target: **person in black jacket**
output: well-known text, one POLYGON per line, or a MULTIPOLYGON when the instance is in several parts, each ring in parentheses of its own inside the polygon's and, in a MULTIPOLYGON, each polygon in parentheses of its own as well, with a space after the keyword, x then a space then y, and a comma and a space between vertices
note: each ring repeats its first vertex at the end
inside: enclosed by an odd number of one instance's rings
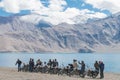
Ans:
POLYGON ((52 62, 50 58, 47 64, 49 67, 50 68, 51 68, 53 63, 52 62))
POLYGON ((15 65, 19 64, 18 65, 18 72, 21 71, 21 67, 22 61, 18 59, 17 60, 15 65))
POLYGON ((32 72, 33 72, 34 66, 34 59, 30 58, 29 65, 29 71, 32 72))
POLYGON ((100 74, 100 79, 104 78, 104 63, 101 61, 99 61, 100 74))
POLYGON ((84 61, 81 61, 81 63, 79 62, 77 63, 81 64, 81 67, 80 74, 84 75, 81 77, 84 77, 85 68, 85 64, 84 61))
POLYGON ((95 61, 94 65, 95 71, 99 72, 99 65, 98 61, 95 61))
POLYGON ((56 58, 53 62, 53 67, 56 68, 57 68, 59 64, 58 63, 57 59, 56 58))

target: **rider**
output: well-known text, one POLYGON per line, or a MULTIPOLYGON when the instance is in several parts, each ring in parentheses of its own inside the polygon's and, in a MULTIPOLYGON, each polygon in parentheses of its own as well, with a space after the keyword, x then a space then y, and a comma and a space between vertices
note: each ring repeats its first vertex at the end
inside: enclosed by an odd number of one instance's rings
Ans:
POLYGON ((52 66, 52 60, 50 58, 47 64, 50 69, 52 66))
POLYGON ((58 67, 59 65, 58 61, 57 60, 56 58, 55 60, 54 64, 55 62, 55 67, 58 67))
POLYGON ((42 62, 39 58, 36 62, 36 67, 40 67, 42 64, 42 62))

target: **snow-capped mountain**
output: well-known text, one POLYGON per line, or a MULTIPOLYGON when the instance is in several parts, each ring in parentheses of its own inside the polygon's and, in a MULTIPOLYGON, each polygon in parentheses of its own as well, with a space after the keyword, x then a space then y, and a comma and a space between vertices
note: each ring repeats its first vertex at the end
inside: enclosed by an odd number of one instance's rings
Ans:
POLYGON ((120 13, 116 13, 118 14, 115 14, 106 18, 98 20, 83 24, 72 24, 62 23, 58 25, 53 25, 48 22, 43 21, 45 20, 40 21, 38 18, 37 23, 32 23, 22 20, 23 16, 2 17, 0 17, 0 51, 3 52, 9 52, 7 51, 14 52, 105 52, 116 51, 114 52, 120 51, 120 13))
POLYGON ((35 25, 38 27, 51 27, 54 26, 50 23, 43 20, 41 20, 35 25))

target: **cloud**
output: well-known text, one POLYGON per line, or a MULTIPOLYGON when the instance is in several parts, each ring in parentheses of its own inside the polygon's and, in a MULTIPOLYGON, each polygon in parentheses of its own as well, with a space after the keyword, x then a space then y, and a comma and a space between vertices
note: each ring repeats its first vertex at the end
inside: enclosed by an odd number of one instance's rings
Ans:
POLYGON ((103 18, 107 17, 107 15, 103 13, 97 12, 95 12, 95 13, 91 15, 91 19, 92 17, 97 18, 103 18))
POLYGON ((3 7, 3 2, 0 2, 0 7, 3 7))
POLYGON ((70 19, 80 14, 80 11, 78 9, 74 8, 67 8, 64 12, 62 11, 63 12, 59 11, 53 11, 49 10, 49 8, 45 10, 44 10, 42 14, 41 11, 33 11, 32 14, 26 16, 26 15, 21 18, 22 20, 26 20, 27 22, 28 18, 30 20, 34 20, 32 22, 36 23, 40 22, 38 21, 41 20, 41 19, 45 21, 49 22, 55 25, 62 23, 66 23, 65 22, 70 24, 74 24, 74 22, 70 19), (37 21, 38 22, 35 21, 36 19, 37 21), (30 17, 31 16, 33 17, 30 17), (30 19, 31 18, 33 19, 30 19))
POLYGON ((118 0, 119 1, 111 0, 83 0, 86 2, 84 3, 90 4, 95 8, 97 8, 101 10, 107 10, 111 12, 112 13, 116 13, 120 11, 120 1, 118 0))
POLYGON ((40 1, 38 0, 2 0, 0 3, 1 4, 0 7, 2 7, 6 12, 13 13, 18 13, 22 10, 31 10, 29 11, 36 10, 40 10, 41 8, 45 8, 44 7, 40 1))
POLYGON ((40 20, 43 20, 51 23, 55 25, 62 23, 74 24, 79 23, 85 23, 89 18, 93 19, 91 18, 103 18, 107 16, 106 14, 98 12, 91 11, 87 9, 81 10, 74 8, 68 8, 63 12, 57 11, 51 12, 47 9, 46 11, 42 11, 45 13, 41 13, 40 11, 34 12, 32 14, 25 16, 21 17, 22 20, 28 21, 29 19, 29 21, 37 24, 40 20))
MULTIPOLYGON (((36 0, 2 0, 0 3, 0 7, 2 7, 6 12, 17 13, 18 13, 22 10, 26 10, 35 11, 47 8, 42 4, 43 2, 44 1, 36 0)), ((49 10, 54 11, 62 11, 63 10, 65 5, 67 5, 66 1, 62 0, 50 0, 49 3, 51 5, 47 6, 49 7, 49 10)))
POLYGON ((90 19, 96 18, 94 19, 98 18, 96 19, 103 18, 107 17, 106 13, 105 15, 104 13, 91 11, 87 9, 83 9, 85 10, 80 10, 80 11, 79 15, 78 15, 73 18, 70 19, 73 21, 75 22, 73 23, 83 23, 83 24, 87 22, 89 18, 90 19))
POLYGON ((0 3, 1 4, 0 7, 3 7, 6 12, 14 12, 12 13, 16 12, 19 12, 19 9, 17 0, 10 0, 12 1, 8 0, 4 0, 1 2, 0 3), (14 3, 15 4, 12 3, 13 1, 14 3))
POLYGON ((87 9, 83 9, 81 10, 74 7, 71 7, 71 8, 67 6, 67 4, 66 0, 49 0, 47 3, 50 3, 46 6, 44 5, 46 2, 43 0, 44 1, 36 0, 2 0, 0 3, 0 7, 2 7, 6 12, 13 13, 18 13, 22 10, 28 10, 32 13, 21 17, 21 21, 22 20, 35 23, 37 24, 40 20, 43 20, 51 23, 55 25, 62 23, 76 24, 74 23, 79 22, 83 22, 83 23, 87 21, 87 19, 92 18, 101 18, 106 17, 106 14, 98 12, 95 12, 87 9))
POLYGON ((65 0, 50 0, 49 4, 51 5, 48 6, 51 11, 61 11, 65 8, 63 7, 67 5, 67 4, 65 0))

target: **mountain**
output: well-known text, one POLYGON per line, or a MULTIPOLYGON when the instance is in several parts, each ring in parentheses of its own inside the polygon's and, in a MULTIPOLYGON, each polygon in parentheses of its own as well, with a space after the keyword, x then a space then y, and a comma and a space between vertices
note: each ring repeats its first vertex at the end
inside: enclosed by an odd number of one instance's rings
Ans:
POLYGON ((50 23, 43 20, 41 20, 38 22, 39 23, 35 25, 38 27, 50 27, 54 26, 50 23))
POLYGON ((119 52, 120 50, 120 13, 117 13, 106 18, 89 22, 90 23, 80 24, 71 24, 63 23, 56 25, 52 25, 48 22, 46 22, 43 20, 41 21, 37 20, 37 23, 33 24, 35 23, 26 22, 20 18, 24 16, 16 16, 4 17, 0 17, 0 52, 79 52, 83 53, 100 52, 119 52))

